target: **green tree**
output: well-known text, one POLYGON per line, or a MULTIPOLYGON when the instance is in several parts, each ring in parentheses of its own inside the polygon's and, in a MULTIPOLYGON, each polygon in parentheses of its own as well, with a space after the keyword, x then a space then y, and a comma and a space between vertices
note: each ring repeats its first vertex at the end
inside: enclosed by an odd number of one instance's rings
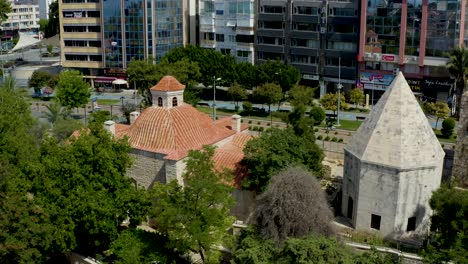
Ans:
POLYGON ((270 83, 274 83, 279 84, 284 94, 285 93, 290 90, 300 79, 300 72, 294 67, 290 65, 285 64, 278 60, 274 61, 268 61, 260 65, 259 69, 260 81, 261 84, 270 83))
POLYGON ((11 3, 5 0, 0 0, 0 22, 5 21, 8 19, 8 13, 11 13, 12 9, 11 7, 11 3))
POLYGON ((262 236, 272 240, 279 244, 283 243, 286 239, 294 237, 298 238, 307 236, 311 234, 329 236, 333 235, 334 231, 332 227, 333 214, 329 207, 325 194, 320 185, 316 177, 309 172, 300 167, 288 167, 272 177, 271 182, 267 187, 266 191, 257 197, 256 207, 254 216, 255 222, 259 229, 262 236))
POLYGON ((89 101, 90 93, 90 85, 86 82, 78 71, 68 70, 60 72, 59 79, 57 86, 56 97, 61 104, 62 105, 70 109, 80 107, 84 105, 89 101))
POLYGON ((461 98, 466 85, 467 78, 468 72, 468 51, 463 47, 456 47, 449 56, 449 60, 446 66, 449 72, 455 79, 455 90, 454 94, 456 95, 456 99, 454 103, 455 105, 455 116, 459 116, 461 104, 461 98))
POLYGON ((357 87, 353 89, 349 92, 349 101, 357 106, 360 105, 362 105, 364 102, 365 96, 363 91, 357 87))
POLYGON ((302 105, 301 105, 294 107, 294 108, 292 112, 288 114, 287 118, 287 122, 291 125, 296 135, 301 137, 308 138, 308 140, 314 141, 315 138, 313 129, 314 121, 313 119, 308 116, 306 116, 306 107, 302 105))
POLYGON ((39 29, 41 32, 45 32, 47 28, 48 24, 48 19, 42 19, 42 17, 39 21, 39 25, 40 25, 39 29))
POLYGON ((45 32, 45 37, 48 38, 55 36, 59 32, 58 27, 59 29, 59 10, 58 1, 54 1, 50 3, 49 8, 49 18, 45 32))
MULTIPOLYGON (((338 107, 338 94, 336 93, 326 93, 320 100, 321 105, 327 110, 333 111, 335 115, 338 107)), ((340 96, 340 110, 343 110, 347 108, 347 104, 346 103, 345 98, 342 93, 340 96)))
POLYGON ((452 118, 446 118, 442 123, 442 127, 441 132, 443 137, 448 138, 453 134, 453 131, 455 127, 456 123, 454 119, 452 118))
POLYGON ((244 149, 245 156, 242 162, 248 169, 249 175, 243 182, 243 187, 252 190, 259 192, 264 191, 269 183, 272 176, 290 165, 302 165, 306 168, 320 175, 321 171, 321 163, 324 157, 323 151, 309 138, 304 138, 296 135, 292 128, 284 129, 277 129, 273 128, 270 133, 263 133, 260 137, 250 140, 246 145, 244 149))
POLYGON ((63 107, 62 106, 59 102, 55 101, 53 101, 53 102, 47 105, 46 107, 48 111, 43 114, 53 127, 53 125, 59 120, 64 119, 70 115, 70 110, 63 107))
POLYGON ((244 101, 242 107, 243 107, 243 111, 246 112, 249 117, 250 117, 250 113, 251 113, 253 109, 253 105, 252 103, 248 101, 244 101))
POLYGON ((255 100, 259 103, 268 105, 268 110, 271 115, 271 105, 280 102, 281 99, 283 95, 280 86, 276 84, 272 83, 266 83, 262 85, 261 85, 254 90, 253 92, 253 96, 255 100))
POLYGON ((468 248, 468 191, 455 188, 449 188, 445 186, 433 193, 429 203, 433 212, 431 220, 431 226, 432 234, 428 245, 423 254, 426 263, 443 263, 451 261, 454 263, 465 263, 468 258, 468 253, 466 249, 468 248))
POLYGON ((35 70, 31 76, 28 82, 28 86, 31 87, 33 87, 35 91, 36 92, 45 86, 47 86, 52 78, 52 75, 49 73, 45 71, 39 70, 35 70))
POLYGON ((232 98, 235 102, 235 106, 238 111, 239 108, 239 101, 245 100, 247 98, 248 94, 245 88, 238 84, 239 83, 234 83, 229 87, 227 91, 228 95, 232 97, 232 98))
POLYGON ((251 89, 258 84, 258 67, 247 62, 241 62, 236 64, 235 65, 235 71, 236 77, 235 81, 243 87, 247 89, 251 89))
POLYGON ((291 104, 293 106, 311 106, 313 105, 314 95, 316 88, 313 88, 301 85, 294 85, 291 89, 288 94, 288 100, 291 104))
POLYGON ((314 125, 318 125, 320 124, 325 120, 326 114, 322 107, 318 106, 313 106, 310 110, 310 118, 311 116, 314 120, 314 125))
POLYGON ((439 119, 442 118, 442 119, 447 118, 450 112, 450 110, 446 102, 429 102, 424 105, 424 108, 426 112, 430 115, 432 115, 436 116, 436 121, 435 128, 437 128, 439 119))
POLYGON ((240 264, 266 264, 275 263, 277 259, 276 256, 279 252, 275 244, 272 240, 263 238, 258 234, 258 230, 250 225, 247 229, 242 230, 241 234, 236 240, 236 242, 233 254, 233 262, 240 264))
POLYGON ((225 183, 228 179, 226 173, 216 171, 212 158, 214 154, 214 147, 204 147, 202 151, 190 151, 186 165, 186 171, 184 175, 184 186, 179 185, 175 180, 165 185, 157 183, 154 188, 153 197, 155 201, 155 208, 154 217, 158 227, 158 231, 167 236, 170 241, 168 245, 182 254, 189 251, 199 254, 204 263, 217 263, 219 259, 218 251, 212 248, 216 246, 220 246, 230 240, 230 236, 226 231, 232 224, 234 220, 229 214, 230 209, 234 202, 231 193, 233 189, 225 183))

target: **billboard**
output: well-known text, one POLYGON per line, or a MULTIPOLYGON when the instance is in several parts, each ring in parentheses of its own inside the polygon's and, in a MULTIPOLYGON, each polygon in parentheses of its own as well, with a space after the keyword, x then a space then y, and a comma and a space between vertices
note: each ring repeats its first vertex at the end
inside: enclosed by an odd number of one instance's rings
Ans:
POLYGON ((363 85, 364 89, 369 89, 380 90, 385 91, 389 85, 390 85, 394 78, 394 75, 389 74, 389 75, 385 74, 373 73, 361 72, 359 82, 363 85))

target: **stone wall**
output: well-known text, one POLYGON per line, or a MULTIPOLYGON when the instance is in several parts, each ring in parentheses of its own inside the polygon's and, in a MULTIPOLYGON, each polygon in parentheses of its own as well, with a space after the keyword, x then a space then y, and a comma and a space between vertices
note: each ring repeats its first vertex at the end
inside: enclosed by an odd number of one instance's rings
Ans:
POLYGON ((143 187, 147 189, 151 188, 156 181, 166 183, 166 169, 165 162, 161 154, 155 153, 139 150, 134 149, 130 152, 130 156, 133 158, 133 165, 127 170, 127 175, 136 181, 137 185, 143 187))
POLYGON ((468 187, 468 91, 466 91, 462 98, 462 103, 460 113, 460 117, 459 122, 457 128, 457 143, 455 151, 454 163, 453 172, 452 176, 455 181, 465 188, 468 187))

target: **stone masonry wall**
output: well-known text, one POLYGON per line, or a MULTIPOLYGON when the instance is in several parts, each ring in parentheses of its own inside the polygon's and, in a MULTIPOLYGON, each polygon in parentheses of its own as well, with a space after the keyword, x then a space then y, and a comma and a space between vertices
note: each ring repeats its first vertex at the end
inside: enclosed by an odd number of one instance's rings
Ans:
POLYGON ((455 151, 453 173, 453 180, 459 183, 466 188, 468 187, 468 91, 466 91, 462 98, 462 103, 460 113, 460 117, 459 122, 457 128, 457 143, 455 151))
POLYGON ((127 175, 135 180, 138 186, 145 187, 143 188, 147 189, 151 188, 156 181, 166 183, 166 174, 165 163, 161 154, 154 153, 140 150, 133 149, 130 153, 130 156, 134 158, 132 167, 127 170, 127 175))

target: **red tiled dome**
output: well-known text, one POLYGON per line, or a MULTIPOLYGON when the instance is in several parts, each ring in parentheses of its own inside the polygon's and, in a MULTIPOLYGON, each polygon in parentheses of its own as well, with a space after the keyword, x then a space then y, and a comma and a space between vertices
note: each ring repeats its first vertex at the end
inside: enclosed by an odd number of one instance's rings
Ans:
POLYGON ((150 90, 157 91, 176 91, 183 90, 185 87, 185 85, 181 84, 177 79, 172 76, 164 76, 157 84, 150 89, 150 90))

